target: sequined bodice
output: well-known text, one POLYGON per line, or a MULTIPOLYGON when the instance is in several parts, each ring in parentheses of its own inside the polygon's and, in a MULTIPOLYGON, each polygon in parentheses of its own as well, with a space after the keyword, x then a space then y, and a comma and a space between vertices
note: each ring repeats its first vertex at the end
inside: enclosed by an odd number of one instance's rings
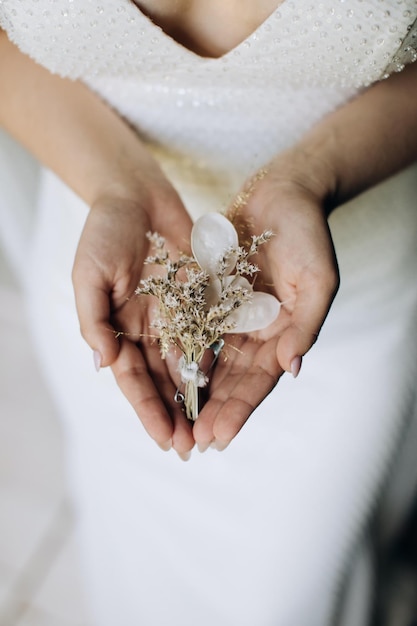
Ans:
POLYGON ((287 0, 247 39, 219 59, 203 58, 188 50, 167 35, 128 0, 0 0, 0 23, 22 50, 52 71, 66 77, 82 80, 131 122, 162 161, 168 172, 181 187, 187 177, 206 188, 209 195, 217 188, 233 191, 246 175, 296 140, 318 120, 371 84, 416 58, 417 32, 413 25, 417 17, 417 0, 287 0))

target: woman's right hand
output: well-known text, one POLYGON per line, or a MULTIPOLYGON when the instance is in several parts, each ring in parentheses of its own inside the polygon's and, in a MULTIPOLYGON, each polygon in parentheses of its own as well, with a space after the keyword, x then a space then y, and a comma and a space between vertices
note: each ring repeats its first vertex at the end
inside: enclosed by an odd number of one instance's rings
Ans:
POLYGON ((151 334, 152 299, 146 296, 139 297, 132 295, 148 269, 143 263, 149 252, 149 242, 145 233, 156 231, 166 239, 167 247, 174 252, 188 248, 192 223, 178 195, 156 166, 150 159, 147 174, 140 176, 140 184, 134 179, 131 184, 112 186, 106 190, 93 202, 80 239, 73 270, 73 281, 82 335, 92 349, 98 367, 111 366, 118 385, 140 418, 149 435, 164 449, 169 449, 172 445, 180 455, 186 454, 194 445, 192 429, 180 406, 174 402, 177 375, 175 365, 161 359, 158 342, 151 334))

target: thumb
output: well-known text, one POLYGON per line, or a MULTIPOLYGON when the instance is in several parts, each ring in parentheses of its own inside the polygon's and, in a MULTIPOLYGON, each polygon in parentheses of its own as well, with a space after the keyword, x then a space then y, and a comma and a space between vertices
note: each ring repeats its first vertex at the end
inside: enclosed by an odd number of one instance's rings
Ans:
POLYGON ((79 282, 74 278, 74 287, 76 304, 80 327, 81 334, 94 353, 94 361, 97 371, 102 367, 112 365, 118 356, 120 348, 119 342, 116 335, 116 331, 110 323, 110 303, 109 294, 105 288, 96 286, 83 282, 79 282))
POLYGON ((325 289, 320 285, 311 283, 297 294, 295 306, 290 315, 290 322, 281 335, 276 348, 277 360, 283 369, 297 376, 301 366, 302 357, 307 353, 316 341, 337 291, 338 285, 338 277, 334 282, 325 289))

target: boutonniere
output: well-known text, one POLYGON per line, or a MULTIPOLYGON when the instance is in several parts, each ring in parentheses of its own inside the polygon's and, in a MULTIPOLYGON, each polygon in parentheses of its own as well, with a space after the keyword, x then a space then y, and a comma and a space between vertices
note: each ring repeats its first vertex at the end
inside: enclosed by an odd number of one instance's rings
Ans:
POLYGON ((224 345, 224 335, 231 333, 249 333, 269 326, 278 317, 280 302, 271 294, 253 290, 254 280, 260 269, 251 259, 272 236, 270 230, 251 237, 251 243, 246 247, 239 245, 238 234, 232 223, 220 213, 208 213, 196 221, 192 229, 191 242, 192 256, 181 254, 177 260, 172 260, 165 246, 165 240, 157 233, 147 233, 155 254, 147 258, 144 263, 162 266, 164 275, 151 276, 141 281, 135 294, 155 296, 158 302, 157 314, 151 326, 158 332, 161 357, 165 358, 172 346, 176 346, 182 353, 178 365, 181 382, 175 395, 175 401, 183 402, 187 418, 196 420, 199 413, 199 388, 205 387, 209 381, 209 371, 220 353, 224 345), (208 370, 204 371, 201 367, 202 359, 209 349, 214 355, 208 370))

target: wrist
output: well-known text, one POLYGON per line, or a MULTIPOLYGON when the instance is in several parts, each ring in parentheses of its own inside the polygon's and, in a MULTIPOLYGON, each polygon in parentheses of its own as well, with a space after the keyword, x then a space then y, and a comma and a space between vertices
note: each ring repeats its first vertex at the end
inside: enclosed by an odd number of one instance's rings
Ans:
POLYGON ((119 202, 125 206, 135 206, 148 212, 160 203, 159 198, 167 197, 169 184, 158 164, 142 143, 135 137, 131 146, 124 145, 114 157, 103 163, 104 167, 99 170, 96 177, 90 181, 88 193, 88 205, 92 207, 108 200, 119 202))
POLYGON ((309 196, 318 205, 322 206, 326 215, 335 207, 336 203, 338 181, 335 166, 335 160, 332 156, 333 149, 331 136, 320 138, 308 138, 276 157, 270 164, 270 168, 273 173, 275 183, 287 193, 294 192, 309 196))

